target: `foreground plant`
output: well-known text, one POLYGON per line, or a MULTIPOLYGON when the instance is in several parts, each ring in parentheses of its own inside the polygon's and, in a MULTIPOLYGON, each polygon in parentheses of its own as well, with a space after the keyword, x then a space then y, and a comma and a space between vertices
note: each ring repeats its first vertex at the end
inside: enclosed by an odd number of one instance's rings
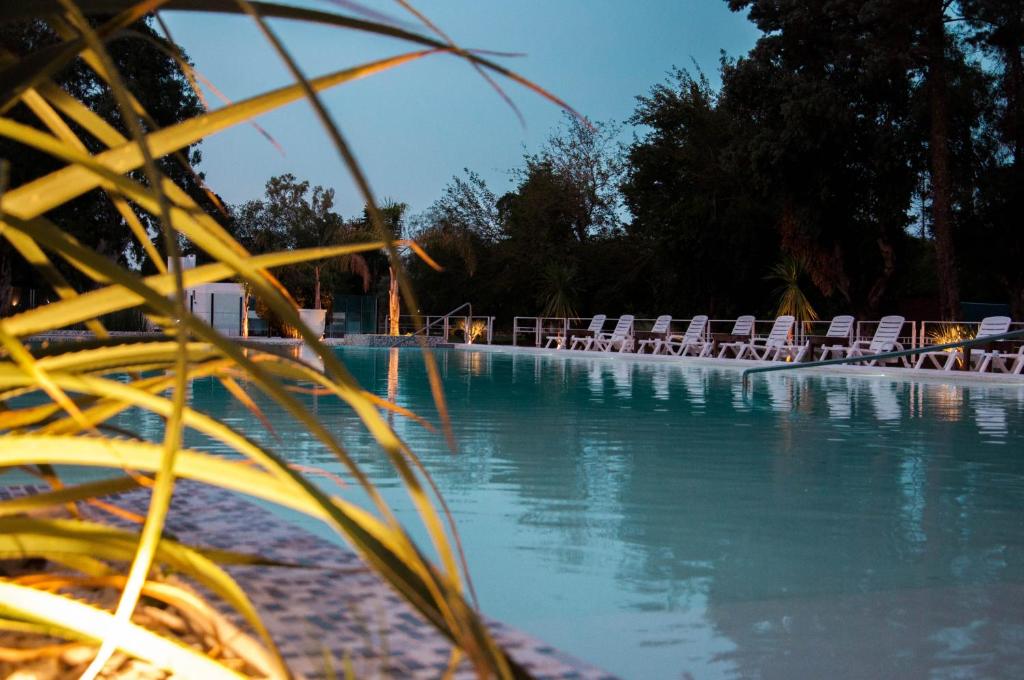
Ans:
MULTIPOLYGON (((345 140, 316 96, 321 91, 438 53, 454 54, 481 71, 501 74, 547 95, 512 73, 454 44, 402 0, 398 2, 440 38, 412 33, 377 19, 238 0, 80 0, 42 0, 0 4, 0 23, 44 19, 61 40, 29 55, 6 55, 0 75, 0 101, 6 111, 20 102, 34 115, 30 124, 0 115, 0 135, 59 161, 61 168, 22 185, 5 188, 0 205, 1 236, 49 282, 59 301, 0 320, 0 466, 25 466, 53 486, 50 492, 0 503, 0 558, 45 558, 46 567, 29 565, 15 578, 0 579, 0 628, 59 637, 98 649, 84 676, 96 676, 116 650, 187 677, 237 676, 238 670, 145 626, 153 601, 194 614, 210 610, 186 587, 167 577, 171 572, 188 576, 242 615, 269 653, 245 672, 287 677, 288 671, 248 597, 222 568, 224 564, 261 562, 258 558, 180 544, 162 536, 176 479, 186 478, 294 509, 327 522, 453 646, 453 664, 465 656, 481 676, 525 675, 496 644, 465 595, 466 579, 453 538, 430 492, 427 472, 382 416, 382 410, 415 417, 358 386, 343 364, 300 319, 293 299, 272 274, 272 269, 383 249, 389 254, 408 308, 417 309, 396 253, 403 246, 425 256, 415 243, 394 241, 345 140), (198 140, 304 97, 313 107, 366 201, 368 217, 380 238, 372 242, 311 248, 253 256, 164 171, 165 163, 186 163, 181 151, 198 140), (160 9, 233 13, 254 22, 297 82, 160 128, 125 85, 106 46, 134 23, 160 9), (335 455, 370 502, 369 508, 326 493, 290 466, 282 456, 186 403, 187 382, 199 378, 218 379, 236 399, 263 417, 242 384, 267 396, 335 455), (323 363, 322 371, 298 360, 240 347, 188 312, 184 289, 221 280, 239 280, 281 320, 294 328, 323 363), (429 535, 438 562, 427 559, 343 445, 294 397, 293 383, 305 382, 346 402, 362 420, 402 480, 429 535), (267 18, 300 20, 405 40, 417 49, 307 80, 267 22, 267 18), (110 260, 49 219, 47 214, 96 189, 106 193, 124 221, 109 229, 129 228, 160 273, 145 277, 110 260), (98 76, 118 104, 114 119, 105 119, 53 83, 52 75, 77 59, 98 76), (101 524, 77 509, 84 503, 118 513, 100 497, 131 488, 146 488, 151 501, 138 533, 101 524), (97 318, 127 309, 140 309, 164 334, 130 341, 112 338, 97 318), (166 421, 163 442, 149 442, 109 425, 109 420, 130 409, 148 410, 166 421), (83 323, 95 334, 95 342, 29 345, 29 337, 83 323), (110 478, 65 487, 53 465, 109 468, 110 478), (201 433, 240 454, 238 461, 182 446, 185 429, 201 433), (117 594, 114 610, 72 597, 75 588, 112 588, 117 594), (207 254, 214 263, 182 271, 178 256, 182 239, 207 254), (89 285, 77 290, 61 271, 66 266, 89 285), (159 227, 161 238, 152 242, 139 217, 159 227)), ((451 438, 438 375, 430 354, 424 356, 444 429, 451 438)))

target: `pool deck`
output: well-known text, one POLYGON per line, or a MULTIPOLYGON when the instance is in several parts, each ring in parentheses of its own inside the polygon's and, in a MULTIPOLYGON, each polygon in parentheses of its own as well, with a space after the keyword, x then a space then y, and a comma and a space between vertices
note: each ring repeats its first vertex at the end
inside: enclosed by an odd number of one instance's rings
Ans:
MULTIPOLYGON (((292 671, 304 678, 328 678, 325 656, 330 653, 336 673, 342 668, 342 659, 349 658, 357 677, 375 677, 424 679, 444 676, 452 646, 350 550, 307 532, 270 511, 236 495, 193 482, 178 481, 166 530, 183 542, 256 554, 272 559, 311 565, 296 568, 243 566, 227 568, 251 598, 292 671)), ((615 680, 612 675, 569 656, 543 642, 499 622, 487 620, 497 642, 537 678, 555 680, 615 680)), ((105 497, 109 501, 144 515, 149 493, 135 491, 105 497)), ((0 486, 0 498, 9 498, 47 490, 36 485, 0 486)), ((451 677, 461 679, 477 677, 465 661, 451 677)), ((124 525, 122 521, 99 515, 104 521, 124 525)), ((238 617, 224 608, 238 625, 243 625, 238 617)))
MULTIPOLYGON (((979 373, 975 371, 951 371, 885 366, 832 365, 828 366, 806 367, 789 371, 776 371, 775 375, 785 374, 791 376, 812 374, 866 378, 880 378, 893 381, 904 381, 943 384, 986 385, 999 385, 1024 388, 1024 375, 997 373, 979 373)), ((566 359, 597 359, 643 363, 664 363, 688 367, 702 366, 733 370, 738 373, 750 368, 779 366, 780 362, 725 358, 682 357, 662 355, 541 348, 526 346, 472 344, 455 343, 452 347, 458 351, 516 354, 566 359)), ((751 376, 752 380, 764 376, 751 376)))

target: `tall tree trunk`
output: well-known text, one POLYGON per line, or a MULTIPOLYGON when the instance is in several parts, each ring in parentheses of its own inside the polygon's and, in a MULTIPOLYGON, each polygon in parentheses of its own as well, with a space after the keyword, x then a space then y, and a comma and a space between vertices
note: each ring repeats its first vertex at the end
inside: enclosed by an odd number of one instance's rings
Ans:
POLYGON ((927 81, 930 115, 930 156, 933 226, 939 294, 940 315, 946 319, 954 319, 959 313, 959 289, 953 237, 954 222, 952 206, 952 168, 949 140, 950 117, 948 77, 946 65, 946 32, 943 0, 932 0, 928 19, 927 36, 928 64, 927 81))
POLYGON ((389 267, 389 312, 388 316, 389 320, 389 335, 395 336, 399 335, 400 300, 398 282, 395 271, 393 267, 389 267))
POLYGON ((1024 286, 1019 282, 1015 285, 1008 285, 1008 291, 1010 298, 1010 308, 1012 318, 1017 319, 1024 318, 1024 286))
POLYGON ((883 270, 875 281, 868 294, 866 302, 865 315, 870 318, 877 318, 882 298, 895 271, 895 250, 890 241, 883 236, 876 240, 883 264, 883 270))

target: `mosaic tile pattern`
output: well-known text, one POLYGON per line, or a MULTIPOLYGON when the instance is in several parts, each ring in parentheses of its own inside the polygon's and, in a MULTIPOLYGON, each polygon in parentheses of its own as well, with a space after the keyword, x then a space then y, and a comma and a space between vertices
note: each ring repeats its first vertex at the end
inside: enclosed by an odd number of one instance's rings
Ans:
MULTIPOLYGON (((325 678, 325 655, 329 653, 337 670, 345 657, 351 661, 357 677, 439 678, 447 668, 451 648, 446 641, 352 553, 344 548, 313 535, 241 497, 183 480, 175 492, 166 532, 180 540, 195 544, 258 554, 271 559, 318 566, 306 568, 230 567, 230 571, 251 597, 293 671, 307 678, 325 678)), ((496 638, 514 659, 538 678, 554 680, 614 680, 614 676, 583 663, 501 622, 487 621, 496 638)), ((121 506, 144 514, 148 497, 147 492, 135 491, 106 498, 121 506)), ((42 490, 30 486, 0 487, 0 498, 8 498, 42 490)), ((460 680, 476 677, 464 662, 452 677, 460 680)), ((119 523, 104 514, 104 521, 119 523)))
MULTIPOLYGON (((332 345, 387 348, 394 347, 420 347, 420 339, 412 336, 397 336, 362 334, 354 334, 338 338, 328 338, 324 340, 325 344, 332 345)), ((424 338, 428 346, 436 348, 450 348, 454 344, 439 336, 432 336, 424 338)))

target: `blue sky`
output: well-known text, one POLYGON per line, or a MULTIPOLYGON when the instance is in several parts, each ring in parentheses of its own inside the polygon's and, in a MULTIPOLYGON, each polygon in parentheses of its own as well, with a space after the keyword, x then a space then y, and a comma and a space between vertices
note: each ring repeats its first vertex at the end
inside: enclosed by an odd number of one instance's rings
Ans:
MULTIPOLYGON (((637 97, 662 80, 673 65, 690 68, 695 61, 715 80, 720 49, 734 56, 746 52, 756 40, 757 32, 744 16, 729 12, 724 0, 421 0, 415 5, 463 46, 524 53, 500 62, 557 94, 591 119, 624 121, 632 112, 637 97)), ((506 88, 526 118, 525 128, 498 95, 466 64, 442 54, 327 92, 323 99, 353 147, 378 196, 407 202, 414 214, 429 206, 452 176, 467 167, 480 173, 498 195, 512 188, 507 170, 520 165, 523 153, 536 151, 562 116, 557 107, 511 82, 506 88)), ((258 119, 285 150, 284 156, 249 126, 238 127, 204 141, 202 166, 211 186, 232 204, 261 196, 266 179, 285 172, 337 190, 337 210, 346 215, 358 214, 362 205, 348 175, 306 103, 298 103, 258 119)), ((248 19, 235 16, 163 12, 175 39, 184 46, 198 70, 235 101, 289 82, 288 74, 248 19)), ((401 42, 295 22, 276 21, 273 25, 308 75, 317 75, 411 49, 401 42)), ((398 3, 363 0, 363 5, 404 18, 398 3)), ((337 10, 331 3, 305 2, 309 6, 337 10)))

